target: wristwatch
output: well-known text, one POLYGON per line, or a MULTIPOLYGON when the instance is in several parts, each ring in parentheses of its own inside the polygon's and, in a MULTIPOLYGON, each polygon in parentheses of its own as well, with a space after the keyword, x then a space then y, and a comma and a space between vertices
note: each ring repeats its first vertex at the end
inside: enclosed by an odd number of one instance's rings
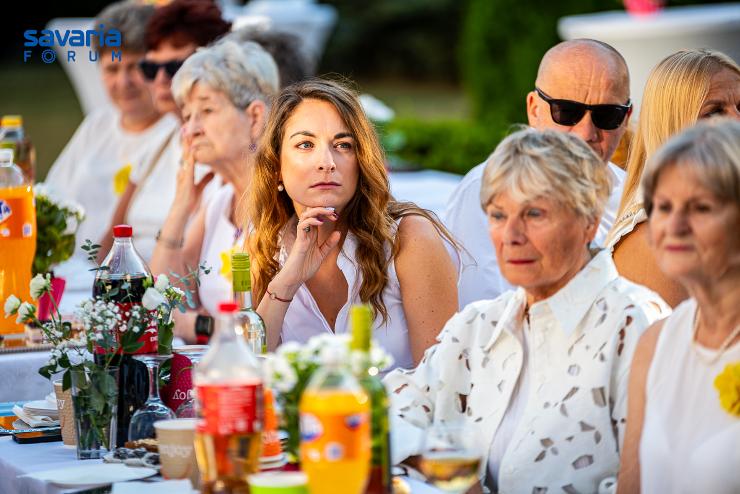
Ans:
POLYGON ((196 340, 198 344, 207 344, 213 332, 213 318, 209 316, 199 314, 196 318, 195 323, 195 330, 196 340))

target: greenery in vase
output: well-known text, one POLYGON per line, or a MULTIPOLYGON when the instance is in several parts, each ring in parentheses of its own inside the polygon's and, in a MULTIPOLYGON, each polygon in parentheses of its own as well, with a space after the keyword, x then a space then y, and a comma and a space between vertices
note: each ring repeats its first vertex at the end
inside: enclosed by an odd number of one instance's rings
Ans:
MULTIPOLYGON (((357 355, 349 350, 350 334, 321 334, 313 337, 304 345, 293 342, 284 343, 275 352, 267 356, 266 368, 267 384, 274 389, 277 402, 281 410, 281 429, 288 433, 286 452, 291 462, 297 462, 299 457, 300 432, 299 407, 301 397, 315 371, 325 364, 328 355, 335 355, 339 352, 348 369, 357 369, 356 359, 357 355)), ((393 362, 392 357, 373 341, 370 353, 370 367, 381 370, 390 367, 393 362)), ((386 413, 386 403, 373 400, 371 413, 373 417, 386 413)), ((372 437, 373 447, 383 447, 381 438, 372 437)))
MULTIPOLYGON (((53 306, 47 321, 39 321, 37 306, 29 302, 22 302, 14 295, 9 296, 4 303, 5 318, 15 316, 17 322, 40 327, 45 339, 52 347, 49 360, 39 370, 40 374, 49 379, 61 372, 64 391, 74 386, 76 418, 90 426, 78 441, 83 448, 108 444, 106 433, 115 409, 117 381, 109 372, 116 354, 134 353, 144 345, 137 340, 155 323, 158 329, 158 354, 171 354, 173 331, 172 313, 174 309, 185 311, 186 304, 192 305, 192 293, 171 285, 167 275, 159 275, 154 282, 150 278, 145 281, 146 290, 142 299, 142 305, 132 305, 123 314, 119 305, 111 299, 119 294, 120 290, 130 290, 126 283, 80 304, 76 312, 82 331, 75 330, 70 321, 64 320, 51 293, 51 276, 39 274, 30 281, 30 294, 34 301, 47 293, 53 306)), ((178 280, 186 286, 199 285, 199 271, 209 272, 208 268, 200 266, 178 280)), ((93 262, 96 258, 99 247, 87 240, 83 248, 93 262)), ((99 266, 95 270, 106 269, 99 266)))
POLYGON ((74 251, 76 233, 85 216, 84 211, 80 205, 76 203, 59 199, 54 196, 45 184, 39 183, 34 186, 34 192, 37 228, 36 249, 32 268, 33 274, 50 273, 54 266, 70 258, 74 251))

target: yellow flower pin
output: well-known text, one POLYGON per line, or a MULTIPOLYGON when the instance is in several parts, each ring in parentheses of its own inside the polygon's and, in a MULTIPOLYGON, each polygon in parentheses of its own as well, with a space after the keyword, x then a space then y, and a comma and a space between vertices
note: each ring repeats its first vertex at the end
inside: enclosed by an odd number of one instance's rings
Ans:
POLYGON ((723 409, 732 415, 740 418, 740 362, 728 364, 725 368, 714 380, 714 386, 719 392, 720 403, 723 409))
POLYGON ((221 263, 221 267, 219 271, 219 274, 230 282, 232 281, 232 270, 231 257, 232 253, 241 251, 240 250, 237 245, 233 247, 225 250, 220 253, 221 263))
POLYGON ((123 194, 128 184, 130 175, 132 168, 132 163, 126 163, 115 173, 113 181, 113 186, 115 194, 119 196, 123 194))

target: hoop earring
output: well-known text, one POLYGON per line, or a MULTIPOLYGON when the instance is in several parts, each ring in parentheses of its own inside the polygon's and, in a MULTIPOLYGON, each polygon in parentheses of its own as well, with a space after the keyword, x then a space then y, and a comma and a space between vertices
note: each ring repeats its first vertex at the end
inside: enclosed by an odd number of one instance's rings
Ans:
POLYGON ((285 189, 283 184, 282 182, 278 184, 277 189, 279 192, 283 192, 285 189))

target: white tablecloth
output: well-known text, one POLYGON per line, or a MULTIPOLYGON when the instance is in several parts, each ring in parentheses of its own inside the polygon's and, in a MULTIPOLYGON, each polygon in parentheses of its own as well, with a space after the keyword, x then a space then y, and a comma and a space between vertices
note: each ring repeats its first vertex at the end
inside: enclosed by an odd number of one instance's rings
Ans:
MULTIPOLYGON (((0 354, 0 402, 18 401, 42 399, 53 390, 53 386, 49 380, 41 376, 38 371, 49 359, 49 351, 31 352, 0 354)), ((5 492, 0 489, 0 494, 5 492)))
MULTIPOLYGON (((72 446, 64 446, 61 442, 30 444, 18 444, 9 436, 0 437, 0 494, 58 494, 64 492, 74 492, 74 489, 62 489, 33 478, 25 477, 18 478, 18 475, 40 471, 62 468, 66 466, 79 465, 79 460, 76 459, 76 448, 72 446)), ((84 460, 93 463, 97 463, 103 460, 84 460)))

